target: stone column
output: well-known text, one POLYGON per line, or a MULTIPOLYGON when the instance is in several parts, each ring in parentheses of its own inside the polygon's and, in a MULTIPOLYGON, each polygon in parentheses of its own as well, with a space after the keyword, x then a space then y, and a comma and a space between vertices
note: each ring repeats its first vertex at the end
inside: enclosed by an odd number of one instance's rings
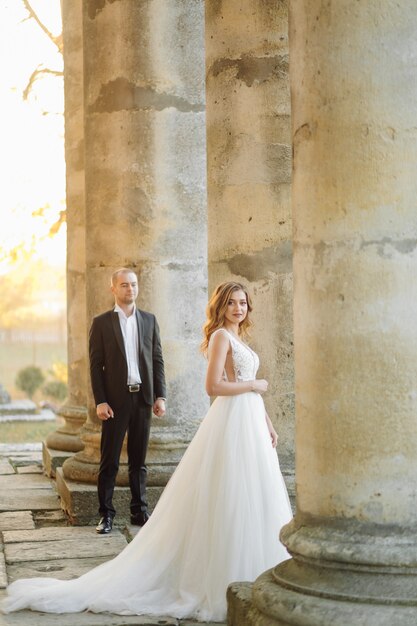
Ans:
MULTIPOLYGON (((206 278, 206 223, 204 65, 204 5, 202 0, 153 0, 138 3, 130 0, 112 3, 84 2, 85 140, 86 199, 87 305, 89 325, 93 316, 110 308, 113 302, 109 290, 110 275, 117 267, 127 266, 137 271, 139 278, 138 307, 154 312, 160 324, 168 385, 168 419, 155 421, 147 461, 150 470, 148 484, 157 489, 150 499, 153 503, 181 456, 208 404, 204 390, 205 363, 198 350, 207 299, 206 278)), ((86 448, 63 465, 66 479, 95 483, 98 471, 100 428, 90 396, 88 420, 82 436, 86 448)), ((128 484, 127 469, 124 465, 119 473, 118 484, 128 484)), ((94 516, 97 505, 94 495, 94 516)))
POLYGON ((280 434, 279 453, 282 464, 293 472, 294 438, 294 398, 292 320, 292 230, 290 200, 291 154, 290 102, 288 68, 288 21, 286 1, 268 3, 260 0, 243 0, 239 3, 226 0, 222 2, 206 2, 207 129, 208 171, 208 226, 209 284, 210 292, 220 281, 233 279, 245 283, 254 297, 254 328, 251 342, 262 358, 259 375, 269 380, 270 386, 265 399, 268 411, 280 434))
POLYGON ((416 489, 417 459, 417 226, 416 216, 417 178, 417 128, 414 117, 417 94, 417 63, 415 35, 417 4, 411 0, 392 3, 308 0, 292 1, 290 40, 294 154, 295 340, 297 439, 296 471, 297 513, 294 521, 283 530, 282 539, 294 557, 261 577, 253 587, 251 608, 245 612, 245 619, 231 624, 260 624, 340 626, 350 624, 411 626, 417 622, 417 493, 416 489))
POLYGON ((56 470, 72 452, 81 451, 84 445, 80 439, 79 432, 87 417, 87 381, 86 336, 85 255, 84 139, 83 118, 83 91, 82 22, 82 0, 65 0, 61 3, 62 9, 64 51, 65 135, 66 185, 67 227, 67 312, 68 370, 68 398, 58 411, 65 422, 54 432, 48 436, 43 446, 44 467, 49 475, 54 476, 56 470))

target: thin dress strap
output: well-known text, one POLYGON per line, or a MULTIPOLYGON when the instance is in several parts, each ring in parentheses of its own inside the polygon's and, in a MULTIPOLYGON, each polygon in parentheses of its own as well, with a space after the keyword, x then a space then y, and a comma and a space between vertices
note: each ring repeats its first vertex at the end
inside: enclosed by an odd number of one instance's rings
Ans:
MULTIPOLYGON (((221 327, 220 327, 213 332, 210 337, 208 348, 208 355, 209 357, 210 351, 212 338, 218 333, 222 331, 228 338, 233 353, 233 346, 232 339, 230 334, 225 328, 221 327)), ((227 382, 230 382, 227 376, 226 369, 224 369, 223 372, 223 380, 227 382)))

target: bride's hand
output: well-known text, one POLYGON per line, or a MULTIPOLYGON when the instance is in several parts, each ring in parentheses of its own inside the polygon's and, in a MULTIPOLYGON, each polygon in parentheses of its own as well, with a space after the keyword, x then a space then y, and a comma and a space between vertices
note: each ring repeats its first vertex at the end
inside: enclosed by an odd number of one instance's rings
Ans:
POLYGON ((276 448, 278 440, 278 436, 275 430, 275 429, 272 428, 270 431, 270 435, 273 449, 274 448, 276 448))
POLYGON ((253 381, 252 390, 253 391, 261 394, 266 392, 268 387, 268 382, 264 379, 258 379, 253 381))

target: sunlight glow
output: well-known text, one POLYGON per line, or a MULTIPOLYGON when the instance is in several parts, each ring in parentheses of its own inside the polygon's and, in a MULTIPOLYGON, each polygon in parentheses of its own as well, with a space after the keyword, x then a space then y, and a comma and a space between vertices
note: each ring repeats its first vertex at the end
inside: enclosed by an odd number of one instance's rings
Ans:
MULTIPOLYGON (((34 250, 35 258, 40 258, 50 265, 62 268, 65 264, 65 227, 53 238, 48 237, 50 228, 65 208, 64 122, 63 113, 63 76, 43 75, 34 82, 27 99, 23 100, 23 93, 34 70, 47 67, 59 71, 63 71, 63 59, 56 46, 33 19, 29 19, 23 0, 3 0, 0 5, 0 99, 2 103, 0 157, 2 165, 2 191, 0 197, 0 275, 8 272, 13 261, 9 256, 10 251, 17 248, 26 253, 34 250)), ((54 36, 61 32, 60 4, 58 0, 31 0, 32 6, 54 36)))

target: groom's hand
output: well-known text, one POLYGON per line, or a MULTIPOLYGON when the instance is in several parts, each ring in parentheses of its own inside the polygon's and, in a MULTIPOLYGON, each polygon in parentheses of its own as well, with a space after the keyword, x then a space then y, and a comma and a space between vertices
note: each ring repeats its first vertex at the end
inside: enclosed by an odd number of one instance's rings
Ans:
POLYGON ((162 398, 157 398, 154 403, 153 408, 153 412, 157 417, 161 417, 165 415, 166 409, 165 404, 165 400, 162 398))
POLYGON ((110 405, 104 402, 97 405, 96 411, 97 415, 100 420, 105 421, 110 418, 114 418, 114 413, 110 405))

